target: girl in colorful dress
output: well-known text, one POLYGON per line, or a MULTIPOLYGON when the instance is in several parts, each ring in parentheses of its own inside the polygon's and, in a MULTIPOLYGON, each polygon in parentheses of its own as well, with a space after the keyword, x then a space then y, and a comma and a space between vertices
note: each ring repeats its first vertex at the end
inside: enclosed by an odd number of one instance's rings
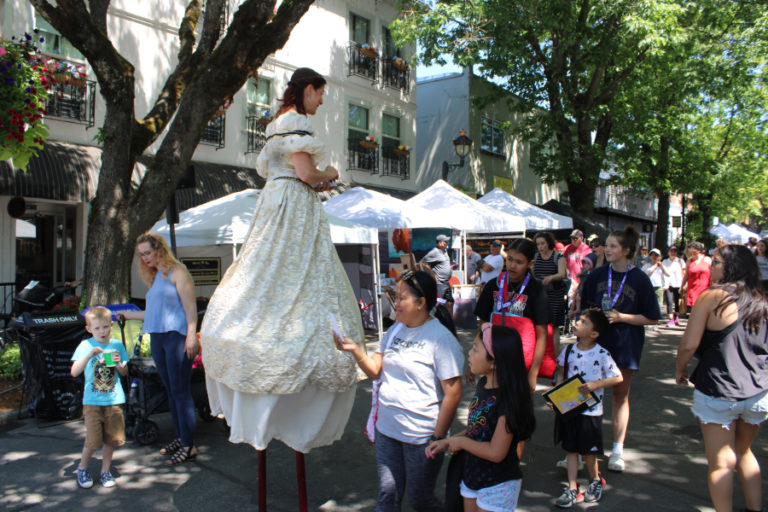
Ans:
POLYGON ((681 292, 686 295, 686 304, 689 310, 693 307, 700 294, 709 287, 711 283, 710 276, 711 259, 704 254, 705 247, 702 243, 694 241, 688 244, 689 261, 682 283, 681 292))
POLYGON ((518 443, 530 438, 536 425, 520 336, 514 329, 483 323, 469 353, 469 368, 474 375, 481 376, 469 409, 468 428, 463 432, 449 438, 432 442, 426 449, 427 458, 431 458, 445 451, 456 453, 462 450, 466 452, 462 471, 461 494, 464 498, 464 512, 503 512, 516 510, 521 487, 522 475, 516 447, 518 443))

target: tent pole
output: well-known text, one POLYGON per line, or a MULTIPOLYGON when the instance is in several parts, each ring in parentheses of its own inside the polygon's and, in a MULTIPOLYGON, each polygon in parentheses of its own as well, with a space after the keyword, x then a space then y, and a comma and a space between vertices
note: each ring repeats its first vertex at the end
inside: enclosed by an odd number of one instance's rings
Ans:
POLYGON ((374 252, 374 256, 373 260, 374 266, 374 280, 375 294, 377 317, 377 322, 379 343, 381 343, 383 335, 383 320, 381 308, 381 295, 382 293, 380 275, 380 267, 379 244, 372 244, 374 252))

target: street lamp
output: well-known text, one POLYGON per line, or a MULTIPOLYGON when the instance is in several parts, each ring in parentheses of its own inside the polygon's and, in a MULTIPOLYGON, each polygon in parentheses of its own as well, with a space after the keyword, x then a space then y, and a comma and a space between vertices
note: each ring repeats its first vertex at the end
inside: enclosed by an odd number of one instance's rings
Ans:
POLYGON ((450 164, 446 161, 443 161, 442 166, 442 176, 443 180, 447 180, 447 176, 452 169, 463 167, 465 158, 469 153, 472 144, 472 140, 466 136, 465 130, 461 130, 459 136, 452 141, 456 154, 459 158, 459 162, 456 164, 450 164))

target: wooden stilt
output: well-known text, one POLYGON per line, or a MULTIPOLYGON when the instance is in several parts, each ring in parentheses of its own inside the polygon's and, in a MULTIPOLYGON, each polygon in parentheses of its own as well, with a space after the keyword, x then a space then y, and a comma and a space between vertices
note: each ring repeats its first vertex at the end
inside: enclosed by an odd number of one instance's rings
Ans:
POLYGON ((307 512, 307 497, 306 480, 305 467, 304 454, 300 452, 296 451, 296 461, 297 481, 299 504, 299 512, 307 512))
POLYGON ((267 512, 266 489, 267 491, 266 482, 266 450, 257 450, 258 458, 258 508, 259 512, 267 512))

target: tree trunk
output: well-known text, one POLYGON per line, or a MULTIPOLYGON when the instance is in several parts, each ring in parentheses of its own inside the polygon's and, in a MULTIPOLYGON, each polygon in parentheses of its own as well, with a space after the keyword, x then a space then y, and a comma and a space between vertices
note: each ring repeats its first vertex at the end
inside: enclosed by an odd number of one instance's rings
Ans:
POLYGON ((662 190, 660 190, 655 192, 658 199, 657 224, 655 234, 655 247, 660 249, 665 255, 668 248, 669 222, 669 204, 670 206, 669 194, 662 190))
POLYGON ((651 165, 651 173, 657 185, 661 185, 654 188, 654 193, 658 199, 657 210, 657 222, 655 236, 655 247, 660 249, 665 254, 668 246, 669 218, 669 191, 666 186, 670 172, 669 165, 669 157, 670 141, 668 137, 662 136, 660 139, 658 165, 651 165))

